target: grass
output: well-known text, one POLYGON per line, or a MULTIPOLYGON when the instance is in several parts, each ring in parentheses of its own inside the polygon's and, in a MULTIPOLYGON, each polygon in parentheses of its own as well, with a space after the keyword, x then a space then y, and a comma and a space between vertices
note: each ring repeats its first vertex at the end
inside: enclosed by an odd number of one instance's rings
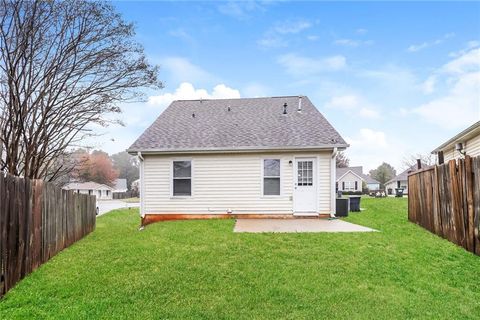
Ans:
POLYGON ((0 314, 2 319, 73 319, 155 319, 164 318, 249 319, 298 318, 401 319, 422 318, 426 319, 477 318, 480 313, 480 258, 406 221, 406 199, 387 198, 383 199, 361 199, 365 211, 350 216, 346 220, 381 230, 375 233, 311 234, 232 234, 234 220, 182 221, 158 223, 149 226, 142 232, 138 231, 139 218, 134 210, 117 211, 99 218, 96 231, 78 243, 65 250, 21 282, 0 301, 0 314))

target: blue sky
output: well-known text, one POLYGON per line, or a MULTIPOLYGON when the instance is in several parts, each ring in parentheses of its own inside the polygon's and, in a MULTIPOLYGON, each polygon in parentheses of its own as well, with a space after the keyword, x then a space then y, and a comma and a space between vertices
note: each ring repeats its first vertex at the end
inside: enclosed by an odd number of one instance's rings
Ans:
POLYGON ((347 152, 352 165, 363 165, 368 171, 386 160, 400 170, 404 158, 417 153, 428 153, 445 140, 480 119, 480 2, 456 3, 314 2, 122 2, 114 3, 126 20, 135 22, 138 41, 142 43, 151 62, 160 65, 160 77, 165 83, 164 90, 147 92, 150 101, 124 105, 122 118, 127 126, 106 128, 104 137, 96 141, 96 146, 111 153, 125 150, 164 109, 172 99, 271 96, 306 94, 351 145, 347 152))

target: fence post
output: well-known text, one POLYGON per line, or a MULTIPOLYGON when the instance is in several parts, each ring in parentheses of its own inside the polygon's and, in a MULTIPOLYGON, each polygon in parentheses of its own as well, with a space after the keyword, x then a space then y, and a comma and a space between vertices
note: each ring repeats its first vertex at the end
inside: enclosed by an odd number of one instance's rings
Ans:
POLYGON ((444 155, 443 151, 438 151, 437 155, 438 159, 438 164, 440 165, 444 164, 444 155))

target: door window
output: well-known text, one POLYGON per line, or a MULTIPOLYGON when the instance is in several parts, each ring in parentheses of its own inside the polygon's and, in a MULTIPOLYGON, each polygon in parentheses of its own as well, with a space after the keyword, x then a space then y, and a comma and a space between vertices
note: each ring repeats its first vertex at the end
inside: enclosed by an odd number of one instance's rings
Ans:
POLYGON ((313 184, 313 161, 298 161, 297 164, 297 185, 300 186, 312 186, 313 184))

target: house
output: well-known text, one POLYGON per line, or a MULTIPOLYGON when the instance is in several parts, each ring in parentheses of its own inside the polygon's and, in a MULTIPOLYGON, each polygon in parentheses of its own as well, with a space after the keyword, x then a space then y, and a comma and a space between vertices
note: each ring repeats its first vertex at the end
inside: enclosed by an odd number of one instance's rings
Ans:
POLYGON ((362 192, 364 183, 369 191, 374 191, 380 189, 380 182, 379 182, 368 175, 363 174, 363 166, 358 166, 354 167, 336 168, 336 182, 338 191, 353 192, 362 192))
POLYGON ((395 194, 395 189, 398 188, 404 189, 403 193, 408 195, 408 177, 409 173, 410 173, 417 170, 417 166, 413 165, 390 180, 385 183, 385 188, 388 194, 395 194))
POLYGON ((335 211, 335 161, 337 152, 349 146, 340 135, 311 102, 306 96, 285 96, 281 97, 206 100, 175 100, 134 143, 127 151, 138 156, 140 160, 141 215, 146 222, 171 218, 173 214, 185 218, 225 216, 232 214, 255 217, 270 215, 280 216, 329 214, 335 211))
POLYGON ((107 185, 94 182, 71 182, 64 186, 63 189, 68 190, 74 190, 74 192, 84 194, 95 195, 97 198, 97 200, 104 200, 113 198, 112 194, 114 190, 113 188, 107 185))
POLYGON ((125 179, 116 179, 114 183, 114 188, 113 193, 124 193, 128 191, 127 184, 127 180, 125 179))
POLYGON ((480 121, 478 121, 471 126, 450 139, 431 152, 437 155, 437 160, 441 160, 441 154, 443 154, 443 161, 436 161, 439 162, 447 162, 453 159, 463 158, 466 154, 472 157, 480 156, 480 121))
POLYGON ((134 180, 131 184, 131 188, 133 192, 134 191, 138 193, 140 192, 140 179, 138 179, 134 180))

